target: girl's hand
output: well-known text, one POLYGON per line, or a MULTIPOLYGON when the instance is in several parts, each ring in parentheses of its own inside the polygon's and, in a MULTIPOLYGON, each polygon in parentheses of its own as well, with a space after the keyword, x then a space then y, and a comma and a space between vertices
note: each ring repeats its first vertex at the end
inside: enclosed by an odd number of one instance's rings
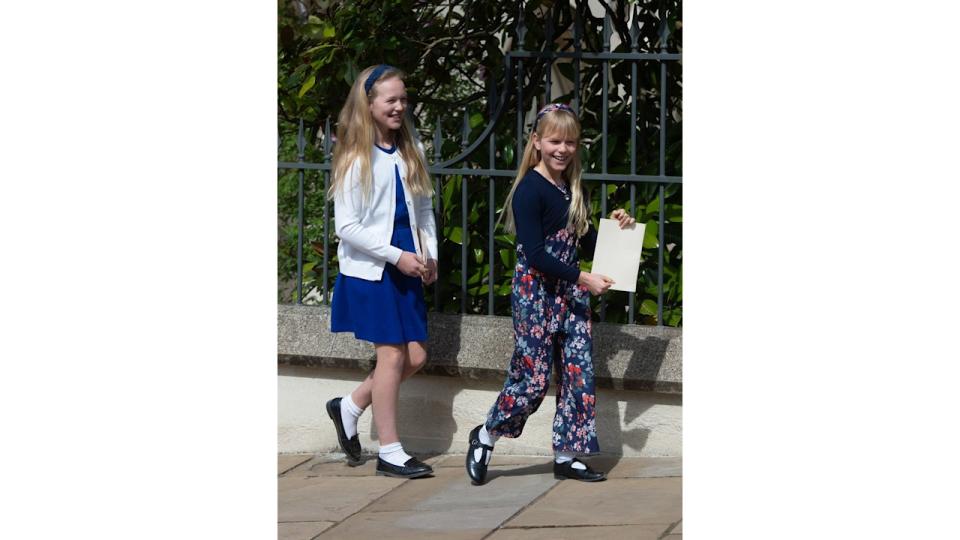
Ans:
POLYGON ((427 269, 421 258, 414 253, 410 252, 403 252, 396 265, 399 270, 404 274, 411 277, 423 277, 427 269))
POLYGON ((635 218, 631 217, 625 210, 621 209, 616 209, 610 214, 610 219, 618 220, 620 228, 623 229, 628 227, 636 223, 635 218))
POLYGON ((581 272, 577 282, 578 284, 586 286, 590 293, 594 295, 600 295, 606 292, 614 282, 613 280, 606 276, 600 274, 596 274, 585 272, 581 272))
POLYGON ((426 264, 426 274, 423 279, 424 285, 429 285, 436 281, 438 274, 438 269, 437 260, 433 259, 429 259, 426 264))

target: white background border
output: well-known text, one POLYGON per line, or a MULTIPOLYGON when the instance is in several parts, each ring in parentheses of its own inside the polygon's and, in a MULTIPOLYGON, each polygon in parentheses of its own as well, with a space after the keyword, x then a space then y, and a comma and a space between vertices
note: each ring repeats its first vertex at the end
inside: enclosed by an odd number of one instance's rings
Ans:
MULTIPOLYGON (((163 4, 46 2, 5 4, 0 17, 0 51, 5 72, 0 114, 3 338, 0 406, 4 417, 2 538, 272 538, 276 533, 276 103, 276 5, 177 1, 163 4)), ((685 360, 684 531, 688 538, 944 538, 956 535, 957 442, 957 354, 952 342, 957 301, 957 145, 956 10, 938 2, 688 2, 684 4, 685 360)))

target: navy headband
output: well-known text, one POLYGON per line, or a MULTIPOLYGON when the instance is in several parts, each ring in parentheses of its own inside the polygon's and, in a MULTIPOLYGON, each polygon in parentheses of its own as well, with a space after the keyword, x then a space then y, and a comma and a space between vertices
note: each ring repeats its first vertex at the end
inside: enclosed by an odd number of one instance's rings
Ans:
POLYGON ((364 84, 365 90, 368 96, 375 82, 382 76, 384 72, 390 69, 396 69, 391 66, 385 64, 381 64, 376 67, 371 73, 366 80, 364 84))
POLYGON ((536 131, 536 129, 540 119, 546 114, 553 111, 561 110, 566 111, 572 114, 576 117, 576 114, 571 107, 565 104, 559 103, 552 103, 542 108, 538 113, 532 128, 532 131, 536 131))

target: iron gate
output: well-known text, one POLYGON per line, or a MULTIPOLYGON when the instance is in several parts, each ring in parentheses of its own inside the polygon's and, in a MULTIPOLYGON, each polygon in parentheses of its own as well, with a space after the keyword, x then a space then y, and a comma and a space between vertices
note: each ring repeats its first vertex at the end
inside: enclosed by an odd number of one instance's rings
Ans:
MULTIPOLYGON (((503 182, 501 193, 506 193, 517 169, 496 168, 496 139, 495 130, 512 100, 515 105, 516 141, 515 163, 522 157, 526 120, 539 107, 524 107, 525 63, 542 69, 544 73, 542 104, 551 101, 553 64, 559 59, 569 59, 573 64, 573 109, 579 112, 581 101, 581 62, 602 62, 601 151, 600 171, 583 171, 583 180, 587 183, 600 183, 601 215, 607 216, 608 184, 630 185, 630 213, 635 213, 637 184, 657 185, 659 208, 657 239, 657 325, 663 325, 665 220, 664 190, 667 185, 683 183, 680 175, 667 175, 665 159, 668 103, 667 88, 667 62, 680 62, 682 54, 666 52, 668 30, 665 15, 660 31, 660 50, 656 52, 639 52, 637 39, 640 33, 636 6, 630 30, 630 52, 611 52, 611 20, 608 12, 603 20, 603 46, 601 51, 582 51, 582 22, 578 11, 573 26, 573 50, 524 50, 523 41, 527 31, 522 7, 516 31, 518 47, 505 53, 504 87, 498 91, 495 77, 488 77, 487 123, 478 136, 469 142, 469 113, 464 109, 461 151, 453 157, 442 159, 441 152, 444 140, 438 119, 433 138, 433 163, 427 167, 435 182, 434 209, 438 219, 439 243, 444 241, 439 221, 441 210, 441 188, 446 177, 457 176, 461 182, 461 212, 460 235, 467 234, 468 183, 484 177, 488 177, 487 314, 494 315, 494 290, 496 262, 494 240, 495 206, 498 181, 503 182), (637 81, 638 63, 648 61, 659 62, 660 71, 659 109, 660 113, 658 174, 637 174, 637 81), (608 104, 610 85, 610 63, 624 60, 631 65, 630 90, 630 165, 628 174, 608 173, 608 104), (487 166, 463 166, 487 143, 487 166)), ((305 162, 304 122, 300 119, 297 137, 297 162, 278 161, 279 170, 298 170, 297 304, 303 302, 304 188, 304 173, 313 169, 323 176, 324 194, 329 187, 332 132, 328 116, 322 139, 324 159, 321 163, 305 162)), ((323 254, 321 287, 322 303, 330 304, 329 282, 330 220, 331 210, 329 201, 325 201, 323 215, 323 254)), ((467 313, 468 240, 460 238, 460 313, 467 313)), ((546 42, 554 44, 553 17, 548 13, 546 17, 546 42)), ((635 295, 630 294, 628 308, 628 323, 635 323, 635 295)), ((434 309, 440 311, 440 279, 433 286, 434 309)), ((599 314, 601 320, 606 319, 606 299, 601 296, 599 314)))

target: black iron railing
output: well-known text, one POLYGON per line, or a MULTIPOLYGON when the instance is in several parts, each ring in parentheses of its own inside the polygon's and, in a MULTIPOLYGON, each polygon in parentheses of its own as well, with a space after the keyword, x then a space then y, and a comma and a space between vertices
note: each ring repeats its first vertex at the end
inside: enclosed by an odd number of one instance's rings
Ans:
MULTIPOLYGON (((667 62, 680 62, 681 54, 666 52, 668 29, 663 16, 659 52, 638 52, 639 25, 636 10, 630 28, 631 52, 611 52, 611 21, 608 13, 603 21, 603 51, 587 52, 581 50, 581 23, 579 15, 574 26, 573 51, 529 51, 523 49, 523 39, 526 29, 521 8, 517 31, 518 48, 505 53, 505 86, 498 92, 495 77, 488 77, 487 123, 479 135, 471 142, 468 112, 464 111, 460 153, 445 160, 440 157, 444 139, 438 120, 434 133, 432 163, 427 167, 435 182, 434 211, 439 215, 441 211, 441 187, 446 176, 459 176, 462 182, 460 235, 467 235, 468 182, 478 178, 488 178, 488 241, 486 257, 489 261, 487 313, 494 314, 494 293, 496 254, 494 246, 495 206, 498 180, 503 181, 503 194, 518 171, 496 167, 496 128, 509 103, 515 80, 516 148, 514 164, 522 158, 526 119, 530 112, 523 107, 524 62, 544 64, 543 102, 550 102, 552 85, 551 74, 554 61, 561 58, 572 58, 574 79, 573 109, 578 111, 581 104, 581 62, 600 62, 603 66, 600 140, 602 146, 599 172, 584 171, 583 181, 601 183, 600 214, 607 216, 607 184, 629 185, 631 214, 636 211, 636 189, 638 184, 656 184, 659 204, 657 255, 657 325, 663 325, 664 287, 665 206, 664 189, 669 184, 682 184, 682 177, 666 175, 666 145, 668 100, 667 91, 667 62), (660 70, 659 113, 659 174, 637 174, 637 129, 631 129, 629 174, 608 172, 608 110, 610 65, 612 61, 631 62, 630 95, 630 126, 636 126, 638 97, 637 76, 639 62, 659 61, 660 70), (463 166, 485 141, 488 145, 488 167, 463 166)), ((329 117, 323 129, 323 162, 306 162, 304 124, 300 121, 297 136, 297 162, 278 161, 279 170, 298 170, 297 304, 303 301, 304 187, 304 171, 315 170, 322 174, 324 194, 329 188, 332 132, 329 117)), ((330 202, 325 200, 323 210, 322 303, 329 303, 330 202)), ((468 242, 461 240, 460 313, 467 313, 468 242)), ((433 286, 434 309, 440 311, 441 293, 439 279, 433 286)), ((628 322, 635 323, 635 295, 629 295, 628 322)), ((598 317, 605 320, 606 300, 601 299, 598 317)), ((547 16, 547 36, 553 36, 552 17, 547 16)))

